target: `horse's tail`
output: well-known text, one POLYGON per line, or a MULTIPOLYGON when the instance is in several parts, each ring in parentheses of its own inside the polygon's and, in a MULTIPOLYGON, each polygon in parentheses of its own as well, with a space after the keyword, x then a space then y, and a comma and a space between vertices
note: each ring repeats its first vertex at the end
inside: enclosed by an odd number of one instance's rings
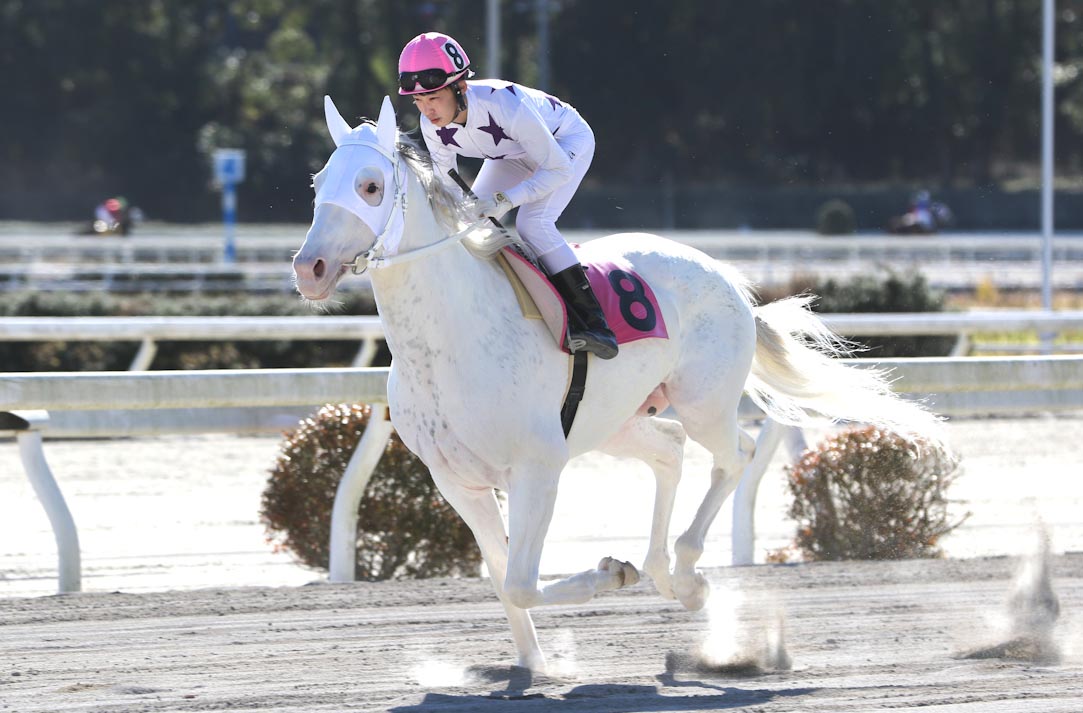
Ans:
POLYGON ((918 403, 902 399, 892 392, 885 371, 847 366, 839 357, 853 353, 855 345, 838 337, 809 309, 810 295, 785 299, 755 308, 756 350, 747 387, 750 397, 771 419, 794 425, 806 425, 810 420, 810 411, 834 420, 861 422, 892 430, 902 435, 927 441, 934 445, 942 445, 941 419, 918 403))

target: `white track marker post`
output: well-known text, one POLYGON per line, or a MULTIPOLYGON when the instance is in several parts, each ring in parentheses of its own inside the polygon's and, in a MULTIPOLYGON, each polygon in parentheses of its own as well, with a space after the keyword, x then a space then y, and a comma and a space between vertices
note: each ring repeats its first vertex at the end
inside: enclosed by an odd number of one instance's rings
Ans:
POLYGON ((130 371, 148 371, 157 351, 157 346, 155 340, 149 337, 144 337, 141 341, 140 346, 129 368, 130 371))
POLYGON ((19 411, 0 413, 0 429, 16 431, 16 438, 25 472, 51 523, 58 551, 58 593, 81 592, 81 555, 76 525, 62 493, 46 461, 43 448, 42 429, 48 425, 48 414, 44 411, 19 411))
POLYGON ((372 337, 365 337, 362 341, 361 346, 358 352, 355 356, 351 366, 356 367, 366 367, 371 366, 377 352, 377 348, 376 339, 372 337))
POLYGON ((359 504, 373 472, 387 447, 393 429, 386 405, 378 404, 373 406, 367 426, 338 486, 332 511, 329 559, 329 581, 336 583, 353 582, 355 578, 356 539, 359 504))
POLYGON ((774 454, 787 430, 793 428, 779 423, 770 418, 766 418, 756 440, 755 453, 751 462, 746 466, 734 495, 733 510, 732 565, 754 565, 755 523, 755 506, 758 487, 774 454))

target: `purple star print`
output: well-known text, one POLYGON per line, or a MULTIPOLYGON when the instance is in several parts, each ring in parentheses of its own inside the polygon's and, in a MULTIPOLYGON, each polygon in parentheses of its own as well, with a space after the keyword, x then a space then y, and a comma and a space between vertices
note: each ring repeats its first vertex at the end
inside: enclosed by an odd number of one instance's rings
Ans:
POLYGON ((458 130, 458 127, 449 127, 451 126, 442 128, 436 130, 436 133, 440 138, 444 146, 451 145, 461 148, 461 145, 455 140, 454 135, 458 130))
POLYGON ((494 145, 498 145, 502 139, 512 140, 496 122, 489 112, 489 125, 484 127, 480 127, 479 130, 488 133, 493 137, 494 145))
POLYGON ((546 95, 546 98, 551 104, 554 109, 561 108, 562 104, 559 99, 549 95, 546 95))

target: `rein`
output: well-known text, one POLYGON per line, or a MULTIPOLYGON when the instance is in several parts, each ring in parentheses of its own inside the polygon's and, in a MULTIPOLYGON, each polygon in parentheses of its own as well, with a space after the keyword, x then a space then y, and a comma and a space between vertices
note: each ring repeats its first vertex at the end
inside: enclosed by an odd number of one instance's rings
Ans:
POLYGON ((467 225, 464 229, 446 236, 431 244, 412 250, 385 257, 374 254, 380 246, 382 239, 378 237, 371 248, 358 254, 352 262, 345 265, 356 275, 362 274, 370 267, 374 269, 419 259, 442 250, 461 241, 465 236, 482 227, 484 219, 467 225))

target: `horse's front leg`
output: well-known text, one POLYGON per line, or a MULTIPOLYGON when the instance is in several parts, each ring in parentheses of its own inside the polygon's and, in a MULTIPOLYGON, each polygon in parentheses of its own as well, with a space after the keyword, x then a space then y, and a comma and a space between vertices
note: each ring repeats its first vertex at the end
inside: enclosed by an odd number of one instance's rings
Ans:
POLYGON ((471 529, 488 569, 495 591, 505 609, 518 655, 518 665, 528 668, 535 672, 544 673, 546 669, 546 661, 538 642, 534 626, 529 612, 511 602, 504 589, 508 558, 508 540, 503 520, 495 493, 491 488, 477 489, 466 488, 432 470, 433 477, 441 493, 471 529))
POLYGON ((638 571, 631 564, 604 557, 596 569, 585 571, 542 587, 539 586, 540 563, 545 537, 551 521, 555 505, 560 468, 535 465, 517 468, 509 489, 509 524, 510 534, 508 572, 505 582, 505 592, 513 604, 524 609, 542 605, 581 603, 588 601, 597 593, 635 584, 639 578, 638 571))

